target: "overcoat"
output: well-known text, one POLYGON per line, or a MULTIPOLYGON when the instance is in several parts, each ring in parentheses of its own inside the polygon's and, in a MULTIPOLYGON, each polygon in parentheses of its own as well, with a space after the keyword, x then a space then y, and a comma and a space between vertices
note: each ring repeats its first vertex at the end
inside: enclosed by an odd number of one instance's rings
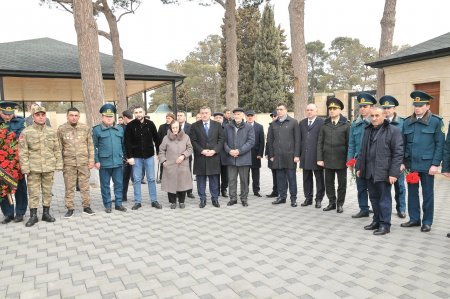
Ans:
POLYGON ((239 125, 236 124, 234 120, 224 128, 224 133, 225 137, 224 142, 224 149, 227 154, 223 165, 244 166, 251 166, 252 163, 251 150, 255 142, 255 138, 254 131, 251 125, 247 123, 243 122, 239 125), (228 153, 234 149, 239 150, 239 156, 235 158, 228 153))
POLYGON ((261 159, 257 159, 257 155, 263 158, 265 145, 264 134, 264 129, 262 125, 256 122, 254 122, 252 128, 253 126, 255 138, 255 143, 251 150, 252 162, 251 168, 261 168, 261 159))
POLYGON ((345 117, 341 115, 339 120, 336 125, 332 124, 331 118, 327 118, 324 122, 319 134, 317 149, 317 161, 324 161, 324 167, 330 169, 346 169, 347 156, 349 137, 350 125, 345 117))
POLYGON ((273 159, 272 169, 283 169, 296 168, 296 163, 294 163, 294 157, 300 157, 300 143, 299 138, 300 138, 298 122, 293 118, 288 115, 282 123, 278 119, 273 121, 269 127, 267 147, 268 147, 268 156, 273 159))
POLYGON ((300 168, 307 170, 318 170, 323 168, 317 165, 317 143, 320 131, 324 123, 323 119, 317 116, 315 120, 309 128, 308 126, 308 117, 299 122, 300 132, 300 144, 301 148, 300 161, 300 168))

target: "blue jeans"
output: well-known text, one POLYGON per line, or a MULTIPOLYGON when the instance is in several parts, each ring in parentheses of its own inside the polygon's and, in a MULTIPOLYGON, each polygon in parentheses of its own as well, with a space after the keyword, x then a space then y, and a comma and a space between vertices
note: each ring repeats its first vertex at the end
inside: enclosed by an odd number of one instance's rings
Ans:
POLYGON ((406 209, 405 194, 406 194, 405 183, 405 176, 403 172, 401 172, 400 177, 399 175, 398 179, 394 185, 395 193, 396 208, 397 212, 399 212, 404 213, 406 209))
POLYGON ((392 206, 391 185, 387 182, 377 182, 375 183, 371 180, 366 180, 367 184, 369 195, 373 210, 374 214, 373 219, 374 222, 378 223, 380 227, 390 228, 391 224, 392 206))
MULTIPOLYGON (((420 179, 420 183, 422 187, 422 192, 423 202, 422 206, 423 214, 422 225, 432 225, 433 221, 434 207, 434 176, 428 174, 424 172, 419 172, 420 179)), ((408 211, 411 222, 415 222, 420 223, 421 219, 420 214, 419 184, 408 184, 408 211)))
POLYGON ((282 199, 286 199, 287 197, 287 191, 289 185, 290 198, 291 202, 295 202, 297 199, 297 186, 296 173, 296 169, 290 169, 286 168, 284 169, 276 169, 277 178, 278 194, 278 198, 282 199))
POLYGON ((219 191, 219 175, 196 175, 197 184, 197 188, 198 194, 200 198, 200 201, 206 201, 206 180, 209 179, 209 188, 211 196, 211 200, 214 201, 218 201, 219 191))
POLYGON ((132 169, 133 175, 133 180, 134 195, 135 203, 141 203, 142 201, 141 187, 141 183, 143 175, 143 168, 146 174, 147 180, 148 190, 151 202, 157 202, 157 197, 155 177, 154 166, 154 156, 145 159, 143 158, 134 158, 135 162, 132 169))
POLYGON ((105 208, 111 208, 111 198, 110 185, 111 177, 113 182, 114 188, 115 202, 115 206, 118 207, 122 205, 122 199, 123 177, 123 166, 112 168, 100 168, 99 171, 100 180, 101 188, 101 192, 103 203, 105 208))
POLYGON ((357 190, 357 194, 359 207, 361 212, 368 213, 369 213, 368 197, 368 193, 367 180, 364 178, 358 178, 357 176, 356 180, 357 190))
POLYGON ((26 179, 24 178, 18 182, 17 189, 15 195, 14 194, 16 204, 14 210, 14 204, 10 205, 7 198, 6 197, 2 199, 1 204, 1 209, 4 215, 7 216, 15 216, 13 215, 23 216, 26 212, 28 204, 27 188, 26 179))

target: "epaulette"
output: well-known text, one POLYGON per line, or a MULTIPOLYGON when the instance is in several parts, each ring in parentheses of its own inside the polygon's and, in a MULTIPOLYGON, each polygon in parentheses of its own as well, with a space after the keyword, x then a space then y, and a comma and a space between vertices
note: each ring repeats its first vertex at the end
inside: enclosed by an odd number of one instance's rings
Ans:
POLYGON ((441 120, 444 118, 440 116, 435 114, 432 114, 432 117, 435 117, 441 120))

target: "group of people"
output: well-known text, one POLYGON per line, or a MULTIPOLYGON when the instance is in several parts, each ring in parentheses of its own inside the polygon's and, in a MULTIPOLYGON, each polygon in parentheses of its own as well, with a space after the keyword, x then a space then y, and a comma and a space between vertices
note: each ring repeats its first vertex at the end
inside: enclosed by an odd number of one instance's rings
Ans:
POLYGON ((106 213, 111 213, 113 202, 115 210, 123 212, 127 210, 122 203, 127 200, 128 185, 131 177, 134 193, 133 211, 142 208, 142 179, 146 177, 151 206, 157 209, 163 208, 157 198, 155 168, 159 169, 162 191, 167 192, 171 209, 185 208, 185 197, 194 198, 192 171, 195 176, 200 208, 207 206, 206 184, 208 180, 211 202, 214 207, 220 207, 219 196, 228 197, 228 207, 240 203, 247 208, 251 173, 253 195, 260 197, 260 163, 265 156, 272 171, 273 183, 272 193, 265 196, 274 198, 273 205, 286 203, 289 191, 290 206, 297 207, 297 185, 296 170, 299 165, 303 172, 304 207, 314 204, 316 208, 321 208, 325 193, 330 201, 322 210, 343 213, 347 184, 347 167, 355 175, 359 210, 352 218, 370 217, 369 198, 373 212, 373 220, 363 228, 374 231, 375 236, 390 233, 392 208, 391 185, 394 185, 397 216, 406 218, 406 202, 405 173, 417 172, 422 186, 422 218, 420 209, 419 184, 408 184, 408 207, 409 221, 402 223, 402 227, 420 226, 422 232, 430 232, 433 221, 434 178, 442 161, 442 173, 450 178, 450 135, 445 136, 442 118, 430 112, 431 96, 421 91, 413 91, 411 95, 415 112, 404 120, 394 111, 399 102, 389 94, 377 100, 369 93, 360 93, 357 97, 360 115, 351 123, 341 114, 344 104, 337 98, 327 99, 328 118, 319 118, 316 104, 309 104, 305 110, 306 117, 299 122, 287 114, 287 104, 280 103, 271 114, 272 119, 265 139, 263 126, 255 121, 255 111, 238 108, 212 113, 209 107, 202 107, 194 124, 186 123, 186 112, 168 113, 164 124, 157 130, 155 124, 145 116, 145 108, 139 107, 122 112, 122 124, 115 124, 116 108, 111 103, 101 106, 101 123, 91 128, 79 121, 80 113, 75 107, 67 110, 67 122, 55 130, 49 126, 45 108, 36 104, 31 115, 32 123, 27 125, 25 119, 14 115, 15 102, 0 102, 0 121, 18 136, 21 171, 27 177, 20 180, 17 188, 15 209, 6 199, 0 203, 5 218, 1 223, 22 222, 28 204, 31 215, 25 225, 29 227, 38 222, 37 211, 41 195, 43 208, 42 221, 55 222, 50 212, 54 171, 62 170, 65 184, 66 219, 72 217, 74 212, 74 193, 78 187, 82 200, 83 214, 92 215, 89 186, 90 170, 95 167, 99 172, 102 199, 106 213), (111 179, 113 183, 114 201, 111 194, 111 179), (240 193, 236 192, 239 178, 240 193), (336 176, 338 183, 337 191, 335 185, 336 176))

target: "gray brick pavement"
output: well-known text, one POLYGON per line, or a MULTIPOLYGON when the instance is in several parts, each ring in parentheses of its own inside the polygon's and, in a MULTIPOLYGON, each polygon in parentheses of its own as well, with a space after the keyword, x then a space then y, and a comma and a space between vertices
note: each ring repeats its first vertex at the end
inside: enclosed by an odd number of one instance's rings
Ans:
MULTIPOLYGON (((63 184, 61 174, 57 174, 52 209, 57 221, 51 224, 41 221, 32 228, 12 223, 0 227, 0 298, 271 298, 450 298, 450 239, 444 237, 450 229, 450 208, 448 204, 449 182, 440 176, 436 181, 435 222, 430 233, 421 233, 419 228, 405 229, 398 226, 403 220, 393 216, 391 234, 378 237, 362 229, 370 219, 353 219, 349 216, 357 211, 356 186, 349 184, 343 214, 322 211, 311 206, 292 208, 288 205, 272 206, 269 199, 250 196, 248 209, 238 205, 226 207, 227 199, 221 198, 221 209, 214 208, 209 202, 205 209, 199 209, 197 200, 188 199, 186 210, 170 210, 166 195, 158 190, 158 198, 165 208, 158 210, 150 208, 148 195, 144 195, 143 208, 131 212, 132 201, 124 204, 129 210, 125 213, 115 212, 107 215, 103 210, 99 189, 92 189, 94 216, 81 215, 81 199, 76 195, 77 211, 72 219, 64 219, 63 184)), ((262 169, 262 194, 271 193, 271 173, 266 169, 262 169)), ((298 171, 299 204, 302 200, 301 175, 298 171)), ((132 198, 132 186, 128 198, 132 198)))

